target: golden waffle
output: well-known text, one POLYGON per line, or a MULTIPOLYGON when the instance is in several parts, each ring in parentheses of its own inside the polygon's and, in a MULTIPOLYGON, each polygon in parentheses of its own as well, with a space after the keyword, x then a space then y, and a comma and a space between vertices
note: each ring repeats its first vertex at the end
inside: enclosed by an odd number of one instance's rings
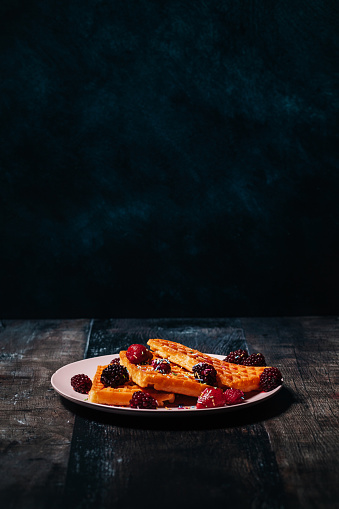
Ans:
POLYGON ((205 362, 213 365, 217 372, 217 378, 218 386, 239 389, 244 392, 248 392, 259 389, 259 382, 260 376, 265 367, 244 366, 226 362, 195 350, 178 343, 161 339, 151 339, 147 342, 151 349, 159 355, 168 359, 172 362, 192 372, 193 366, 200 362, 205 362))
POLYGON ((142 390, 143 392, 147 392, 157 400, 159 406, 164 406, 164 402, 172 403, 176 396, 172 393, 159 392, 151 389, 147 391, 131 381, 126 382, 125 384, 117 387, 118 388, 105 387, 100 380, 102 371, 108 366, 106 365, 103 366, 98 366, 97 370, 92 382, 92 387, 88 395, 88 400, 93 403, 123 406, 128 406, 134 392, 142 390))
POLYGON ((120 351, 120 361, 127 369, 132 380, 140 386, 145 388, 151 387, 160 391, 167 391, 190 396, 199 397, 202 391, 206 388, 211 386, 205 384, 199 383, 195 378, 193 374, 177 365, 171 364, 171 372, 167 374, 163 374, 155 370, 150 364, 144 365, 133 364, 129 362, 126 355, 126 351, 120 351))

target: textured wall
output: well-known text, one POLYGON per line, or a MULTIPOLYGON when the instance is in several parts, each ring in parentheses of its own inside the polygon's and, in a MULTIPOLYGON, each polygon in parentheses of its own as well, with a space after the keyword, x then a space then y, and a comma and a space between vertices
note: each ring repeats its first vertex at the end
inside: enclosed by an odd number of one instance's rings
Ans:
POLYGON ((5 317, 100 316, 205 316, 338 313, 338 262, 338 101, 336 76, 338 49, 338 5, 337 1, 303 0, 298 1, 244 0, 207 1, 85 0, 9 0, 0 2, 1 29, 0 34, 0 196, 1 202, 0 315, 5 317))

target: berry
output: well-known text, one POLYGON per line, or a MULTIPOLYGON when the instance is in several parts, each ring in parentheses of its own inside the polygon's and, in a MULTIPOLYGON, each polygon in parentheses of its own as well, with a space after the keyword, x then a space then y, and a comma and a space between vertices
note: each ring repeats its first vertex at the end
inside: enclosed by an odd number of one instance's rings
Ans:
POLYGON ((246 366, 266 366, 266 361, 264 356, 260 353, 253 353, 244 360, 242 364, 246 366))
POLYGON ((268 392, 272 390, 282 384, 282 375, 278 368, 272 367, 271 368, 267 368, 263 370, 262 374, 260 376, 260 389, 265 392, 268 392))
POLYGON ((247 351, 242 349, 238 349, 238 350, 230 352, 223 360, 226 362, 237 364, 243 364, 243 361, 248 357, 248 353, 247 351))
POLYGON ((166 359, 153 359, 152 364, 152 368, 153 366, 154 370, 159 372, 163 374, 167 374, 171 372, 171 367, 170 362, 166 359))
POLYGON ((134 392, 132 397, 130 401, 130 407, 134 408, 145 409, 153 409, 157 408, 158 404, 156 399, 146 392, 141 391, 137 391, 135 392, 134 392))
POLYGON ((194 365, 192 369, 193 372, 195 377, 198 381, 198 382, 214 386, 218 383, 216 379, 217 373, 215 369, 211 364, 205 363, 199 363, 195 365, 194 365))
POLYGON ((227 405, 231 405, 239 403, 244 399, 244 392, 238 389, 232 389, 232 388, 224 391, 224 393, 225 401, 227 405))
POLYGON ((151 359, 152 358, 152 354, 144 345, 138 344, 133 344, 131 345, 130 345, 126 352, 126 356, 129 361, 133 364, 144 364, 148 363, 151 359))
POLYGON ((218 388, 210 387, 212 388, 207 388, 203 390, 197 401, 196 408, 200 409, 203 408, 209 408, 220 407, 225 405, 225 400, 224 395, 222 390, 218 388))
POLYGON ((71 385, 76 392, 83 394, 88 394, 92 386, 92 382, 90 378, 87 375, 83 374, 76 374, 78 375, 74 375, 71 379, 71 385))
POLYGON ((107 387, 111 387, 113 388, 123 384, 129 380, 129 375, 127 369, 123 366, 119 364, 110 364, 102 371, 101 378, 101 382, 107 387))
POLYGON ((113 358, 115 359, 111 360, 110 364, 112 365, 113 364, 120 364, 120 358, 113 358))

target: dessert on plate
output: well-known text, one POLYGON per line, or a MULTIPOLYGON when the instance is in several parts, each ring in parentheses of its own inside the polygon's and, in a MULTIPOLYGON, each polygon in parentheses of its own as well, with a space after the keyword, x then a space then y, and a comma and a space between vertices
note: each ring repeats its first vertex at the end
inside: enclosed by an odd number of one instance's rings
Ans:
POLYGON ((99 404, 148 409, 173 405, 183 397, 192 398, 196 409, 227 406, 241 403, 250 392, 257 391, 269 392, 283 383, 283 378, 278 368, 267 366, 264 356, 260 353, 249 355, 246 350, 238 350, 231 352, 223 359, 206 354, 176 342, 157 338, 149 340, 147 344, 150 348, 140 344, 131 344, 127 350, 120 351, 119 357, 112 360, 110 364, 98 366, 92 382, 86 374, 72 376, 71 384, 75 391, 88 395, 88 401, 99 404))

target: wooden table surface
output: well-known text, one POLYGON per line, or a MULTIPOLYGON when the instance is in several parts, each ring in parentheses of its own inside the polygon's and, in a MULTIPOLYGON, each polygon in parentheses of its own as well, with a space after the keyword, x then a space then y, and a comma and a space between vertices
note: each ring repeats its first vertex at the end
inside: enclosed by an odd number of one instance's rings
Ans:
POLYGON ((73 508, 113 508, 129 509, 141 503, 166 508, 177 506, 202 507, 252 508, 283 509, 305 508, 326 509, 338 507, 338 393, 337 382, 339 317, 287 317, 283 318, 77 320, 3 320, 0 325, 1 371, 0 413, 1 429, 0 498, 5 509, 73 508), (180 342, 203 351, 222 355, 238 348, 246 348, 251 352, 262 352, 270 365, 279 367, 286 381, 282 390, 270 399, 250 408, 211 416, 203 413, 156 418, 116 415, 88 409, 64 399, 53 390, 50 382, 51 374, 64 365, 84 358, 117 353, 132 343, 146 343, 150 337, 159 337, 180 342))

